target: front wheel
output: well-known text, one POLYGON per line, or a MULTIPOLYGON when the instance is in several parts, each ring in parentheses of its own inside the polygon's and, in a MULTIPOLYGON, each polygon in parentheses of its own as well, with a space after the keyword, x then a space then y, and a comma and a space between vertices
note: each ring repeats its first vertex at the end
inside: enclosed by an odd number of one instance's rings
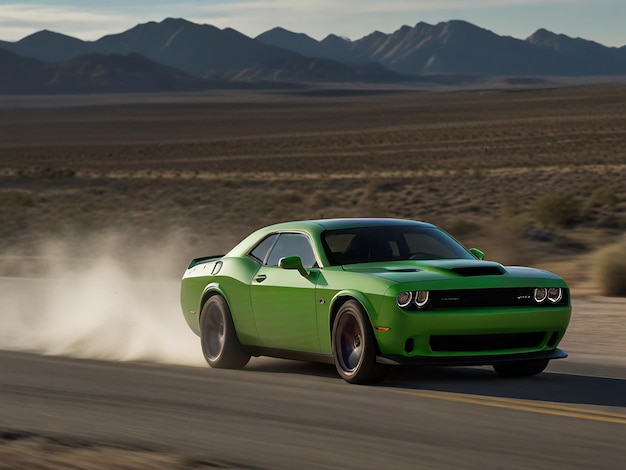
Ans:
POLYGON ((250 359, 250 355, 244 352, 238 339, 228 304, 222 296, 214 295, 207 300, 202 309, 200 317, 201 343, 203 353, 206 361, 212 368, 241 368, 247 364, 250 359))
POLYGON ((336 367, 340 376, 349 383, 362 384, 379 382, 384 379, 388 371, 388 366, 376 362, 376 353, 377 349, 376 342, 370 323, 362 306, 353 299, 344 303, 338 312, 333 325, 332 336, 332 350, 336 367))
POLYGON ((537 359, 535 360, 522 360, 518 361, 493 364, 493 368, 500 377, 523 377, 536 375, 544 371, 550 361, 546 359, 537 359))

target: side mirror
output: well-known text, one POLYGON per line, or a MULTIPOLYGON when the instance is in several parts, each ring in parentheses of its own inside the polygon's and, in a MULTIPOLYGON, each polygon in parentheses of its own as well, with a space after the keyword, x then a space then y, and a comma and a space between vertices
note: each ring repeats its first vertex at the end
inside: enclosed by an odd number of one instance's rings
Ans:
POLYGON ((477 259, 482 260, 484 259, 485 255, 481 250, 474 248, 470 248, 469 250, 477 259))
POLYGON ((300 257, 296 256, 291 256, 287 257, 284 257, 279 260, 279 267, 283 269, 288 269, 297 270, 302 276, 307 277, 309 273, 303 266, 302 262, 300 257))

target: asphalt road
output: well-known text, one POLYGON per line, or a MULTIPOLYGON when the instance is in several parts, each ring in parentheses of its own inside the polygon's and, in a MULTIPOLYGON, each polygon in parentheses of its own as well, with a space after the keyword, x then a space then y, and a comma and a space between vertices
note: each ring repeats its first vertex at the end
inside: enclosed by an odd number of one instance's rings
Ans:
POLYGON ((138 449, 183 454, 219 468, 285 469, 310 468, 444 468, 467 469, 618 468, 623 462, 626 439, 626 371, 621 368, 601 368, 590 364, 554 363, 547 372, 537 377, 503 380, 486 368, 398 369, 380 386, 351 386, 338 378, 332 366, 257 358, 242 371, 214 370, 207 368, 84 360, 7 351, 0 353, 0 430, 4 433, 29 433, 56 439, 72 439, 84 443, 105 443, 138 449))

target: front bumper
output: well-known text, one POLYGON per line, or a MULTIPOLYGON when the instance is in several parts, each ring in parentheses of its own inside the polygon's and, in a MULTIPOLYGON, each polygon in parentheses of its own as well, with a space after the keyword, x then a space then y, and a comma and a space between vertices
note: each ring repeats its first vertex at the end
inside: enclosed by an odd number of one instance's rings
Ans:
POLYGON ((380 315, 372 322, 381 357, 392 358, 397 357, 399 361, 428 361, 432 359, 433 363, 450 362, 467 363, 473 360, 477 363, 493 363, 480 358, 504 357, 502 358, 522 357, 526 354, 536 353, 540 357, 553 354, 566 331, 571 315, 571 306, 545 308, 539 307, 496 307, 435 310, 437 311, 404 311, 395 306, 395 299, 385 299, 380 315))

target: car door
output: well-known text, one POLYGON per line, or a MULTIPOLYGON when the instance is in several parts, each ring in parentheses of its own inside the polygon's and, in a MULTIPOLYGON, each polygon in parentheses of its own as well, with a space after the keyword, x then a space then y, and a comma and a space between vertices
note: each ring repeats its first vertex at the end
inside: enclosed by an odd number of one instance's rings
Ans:
POLYGON ((307 352, 320 352, 317 326, 315 296, 316 281, 319 275, 316 258, 308 236, 301 233, 280 233, 274 243, 259 270, 253 278, 251 286, 251 296, 253 313, 262 344, 266 347, 307 352), (280 259, 288 256, 299 256, 309 274, 305 277, 296 269, 283 269, 278 266, 280 259))

